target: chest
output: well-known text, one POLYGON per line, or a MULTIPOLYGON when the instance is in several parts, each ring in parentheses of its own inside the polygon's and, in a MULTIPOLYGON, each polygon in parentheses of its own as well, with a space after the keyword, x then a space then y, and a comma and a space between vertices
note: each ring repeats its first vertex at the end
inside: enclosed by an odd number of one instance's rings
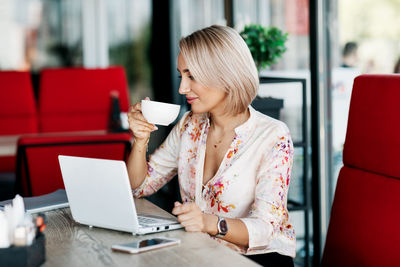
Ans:
POLYGON ((203 182, 206 183, 215 175, 219 168, 225 156, 226 152, 229 147, 229 145, 222 147, 219 149, 213 149, 213 147, 208 147, 207 145, 205 156, 203 175, 203 182))
POLYGON ((261 156, 260 149, 263 150, 260 144, 254 142, 254 135, 249 139, 244 139, 235 133, 229 138, 225 139, 221 142, 216 144, 207 132, 199 138, 194 140, 191 134, 184 135, 181 143, 179 156, 178 171, 181 193, 187 199, 198 199, 202 204, 207 203, 208 208, 214 210, 219 207, 227 207, 232 204, 236 205, 238 211, 239 206, 246 210, 254 195, 254 188, 256 181, 256 174, 261 156), (241 205, 235 201, 239 197, 241 205))
POLYGON ((204 203, 205 210, 213 214, 213 212, 226 214, 228 213, 233 216, 241 216, 247 213, 250 206, 254 201, 255 188, 257 175, 257 162, 248 160, 245 155, 241 155, 234 161, 230 161, 224 158, 221 166, 217 166, 216 173, 209 173, 208 175, 213 177, 206 181, 208 174, 204 173, 202 190, 201 191, 201 198, 204 203), (226 163, 230 166, 228 168, 224 167, 226 163))
POLYGON ((226 156, 228 149, 231 147, 235 134, 234 132, 228 134, 221 139, 217 139, 212 136, 207 136, 206 147, 204 164, 203 175, 203 183, 205 184, 214 177, 221 165, 221 164, 226 156))

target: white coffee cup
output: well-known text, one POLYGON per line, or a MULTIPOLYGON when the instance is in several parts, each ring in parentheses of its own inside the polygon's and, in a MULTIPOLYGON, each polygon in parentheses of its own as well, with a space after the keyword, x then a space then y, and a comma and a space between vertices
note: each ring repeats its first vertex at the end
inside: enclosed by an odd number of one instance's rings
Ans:
POLYGON ((149 123, 166 126, 173 122, 177 117, 179 113, 180 109, 180 105, 173 104, 154 101, 146 100, 142 100, 141 103, 142 114, 149 123))

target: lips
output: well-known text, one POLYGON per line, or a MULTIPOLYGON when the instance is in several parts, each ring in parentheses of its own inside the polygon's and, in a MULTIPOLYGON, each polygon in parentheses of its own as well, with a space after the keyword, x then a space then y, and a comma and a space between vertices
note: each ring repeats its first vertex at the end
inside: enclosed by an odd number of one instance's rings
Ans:
POLYGON ((197 97, 185 97, 187 98, 187 102, 190 104, 191 104, 197 99, 199 98, 197 97))

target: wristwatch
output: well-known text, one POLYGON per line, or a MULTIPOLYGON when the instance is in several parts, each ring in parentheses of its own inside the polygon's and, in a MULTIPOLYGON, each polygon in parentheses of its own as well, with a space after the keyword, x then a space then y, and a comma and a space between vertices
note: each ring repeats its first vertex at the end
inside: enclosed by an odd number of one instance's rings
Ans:
POLYGON ((216 236, 217 237, 222 237, 226 235, 228 231, 228 226, 227 221, 223 218, 219 216, 218 215, 218 219, 217 226, 218 232, 216 236))

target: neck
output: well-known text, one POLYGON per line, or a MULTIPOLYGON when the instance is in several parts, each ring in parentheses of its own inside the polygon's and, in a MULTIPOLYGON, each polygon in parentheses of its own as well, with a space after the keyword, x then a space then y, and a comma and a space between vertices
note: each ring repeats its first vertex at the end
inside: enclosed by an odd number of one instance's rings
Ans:
POLYGON ((247 121, 250 115, 249 109, 246 109, 244 112, 236 115, 220 114, 211 113, 210 118, 210 126, 214 131, 224 133, 234 129, 240 125, 247 121))

